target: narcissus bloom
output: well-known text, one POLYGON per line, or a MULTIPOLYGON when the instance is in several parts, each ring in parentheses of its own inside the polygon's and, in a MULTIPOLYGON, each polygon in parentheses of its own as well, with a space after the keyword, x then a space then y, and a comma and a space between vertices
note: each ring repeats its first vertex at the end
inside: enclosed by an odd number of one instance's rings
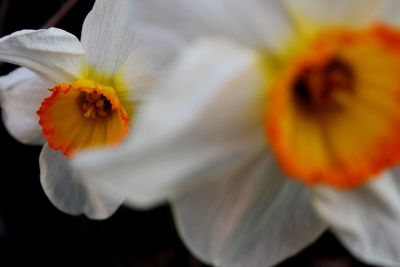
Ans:
POLYGON ((138 41, 130 29, 129 16, 126 12, 126 1, 120 0, 116 1, 98 0, 84 22, 81 42, 73 35, 60 29, 54 28, 43 30, 23 30, 0 39, 0 60, 16 64, 23 67, 0 79, 0 83, 4 121, 11 134, 24 143, 45 144, 40 156, 41 181, 44 191, 55 206, 70 214, 83 214, 96 219, 109 217, 118 207, 124 198, 109 198, 80 179, 72 169, 69 160, 80 150, 108 146, 117 146, 130 133, 130 123, 134 119, 137 106, 143 98, 151 77, 149 68, 142 59, 143 55, 137 48, 138 41))
POLYGON ((328 226, 354 255, 369 263, 388 266, 400 266, 400 178, 396 169, 400 159, 400 30, 394 27, 400 7, 398 1, 352 0, 284 0, 155 1, 132 1, 137 24, 150 32, 163 32, 165 37, 185 43, 201 36, 209 37, 186 49, 168 79, 162 82, 163 93, 143 108, 140 118, 136 121, 134 138, 129 139, 125 147, 112 153, 91 153, 78 156, 75 163, 85 177, 117 195, 127 195, 130 203, 136 206, 149 206, 168 199, 172 204, 180 234, 193 253, 205 261, 220 266, 271 266, 313 242, 328 226))

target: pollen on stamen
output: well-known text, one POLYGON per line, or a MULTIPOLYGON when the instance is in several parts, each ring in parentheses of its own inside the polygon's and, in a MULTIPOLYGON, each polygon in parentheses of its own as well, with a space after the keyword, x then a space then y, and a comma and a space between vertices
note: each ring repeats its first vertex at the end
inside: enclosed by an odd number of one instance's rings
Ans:
POLYGON ((99 93, 95 92, 88 93, 84 92, 86 93, 82 93, 82 102, 81 107, 83 112, 83 116, 86 118, 91 119, 95 119, 99 117, 104 117, 108 116, 111 112, 112 110, 110 101, 103 95, 99 93))

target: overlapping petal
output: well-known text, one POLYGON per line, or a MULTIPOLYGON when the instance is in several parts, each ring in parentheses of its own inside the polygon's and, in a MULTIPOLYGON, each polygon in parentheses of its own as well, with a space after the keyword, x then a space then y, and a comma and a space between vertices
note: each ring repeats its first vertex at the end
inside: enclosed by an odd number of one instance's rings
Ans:
POLYGON ((261 150, 265 149, 265 141, 262 125, 263 98, 260 91, 247 88, 261 88, 264 81, 259 74, 256 54, 225 42, 218 43, 204 42, 185 52, 167 80, 160 83, 156 96, 143 109, 138 111, 138 116, 132 127, 132 137, 117 151, 97 151, 77 158, 73 161, 85 177, 107 189, 126 196, 135 205, 148 205, 164 200, 175 193, 187 183, 204 182, 203 178, 217 179, 235 171, 261 150))
MULTIPOLYGON (((236 0, 226 0, 218 1, 210 0, 200 1, 192 0, 182 1, 176 0, 170 1, 155 0, 151 1, 131 1, 132 4, 131 9, 133 13, 132 17, 134 21, 133 25, 137 33, 138 41, 150 49, 152 48, 161 48, 156 42, 161 42, 166 45, 165 51, 174 51, 174 45, 177 53, 180 45, 195 40, 203 36, 222 36, 253 47, 264 49, 269 47, 278 48, 282 40, 292 33, 292 28, 285 12, 281 5, 281 1, 269 0, 256 0, 252 1, 236 0), (159 35, 159 38, 154 38, 154 35, 159 35)), ((155 49, 150 52, 157 52, 155 49)))
MULTIPOLYGON (((239 173, 265 145, 258 137, 253 139, 262 144, 259 151, 251 142, 245 144, 253 153, 245 153, 241 150, 231 150, 233 141, 221 146, 230 137, 241 137, 235 139, 239 146, 252 135, 258 132, 249 126, 245 136, 239 128, 245 125, 239 120, 235 128, 237 135, 226 134, 232 124, 225 125, 227 117, 234 118, 244 110, 240 105, 227 105, 237 108, 233 113, 221 99, 224 86, 211 85, 219 79, 227 68, 213 62, 213 66, 205 64, 210 72, 183 64, 173 72, 171 82, 167 82, 165 93, 159 94, 153 105, 142 111, 148 123, 138 122, 136 136, 127 143, 128 148, 108 156, 99 154, 85 155, 77 159, 76 164, 88 178, 100 177, 98 183, 119 193, 128 194, 132 203, 149 203, 168 197, 176 202, 175 209, 182 235, 198 256, 218 265, 225 264, 252 266, 271 264, 291 253, 275 251, 270 262, 261 256, 257 246, 263 242, 257 234, 265 225, 258 215, 263 216, 262 205, 253 204, 256 213, 248 212, 257 219, 239 220, 248 210, 239 205, 230 215, 229 201, 237 200, 231 195, 248 197, 243 205, 250 205, 252 195, 242 194, 248 187, 240 187, 240 179, 236 180, 239 186, 229 185, 235 174, 239 173), (207 87, 216 92, 204 105, 201 97, 192 92, 198 92, 201 84, 204 94, 208 94, 207 87), (116 170, 113 182, 107 182, 105 170, 106 162, 116 170), (227 226, 219 222, 219 217, 233 218, 227 226), (192 182, 182 177, 195 177, 209 182, 192 182), (181 89, 170 90, 173 86, 187 89, 186 96, 181 89), (198 113, 198 105, 209 112, 198 113), (242 164, 233 160, 239 156, 247 155, 239 160, 242 164), (188 190, 188 195, 181 195, 182 189, 188 190), (154 165, 150 167, 144 164, 150 161, 154 165), (248 233, 252 230, 250 237, 240 233, 248 233), (221 216, 217 211, 227 212, 221 216), (196 235, 205 231, 205 236, 196 235), (177 112, 175 106, 183 108, 177 112), (173 101, 179 97, 181 101, 173 101)), ((298 19, 307 18, 308 22, 327 25, 363 26, 376 20, 384 1, 323 1, 287 1, 283 7, 279 1, 263 1, 267 8, 258 1, 204 1, 200 2, 190 1, 172 3, 167 1, 132 2, 137 27, 143 29, 137 40, 158 50, 160 45, 154 45, 156 39, 151 36, 161 33, 168 41, 166 51, 178 52, 180 46, 203 35, 222 35, 243 44, 256 48, 267 49, 270 53, 296 30, 300 30, 298 19), (278 20, 270 14, 277 14, 278 20)), ((227 76, 224 83, 231 82, 230 93, 240 95, 244 90, 239 90, 238 79, 227 76)), ((224 52, 204 54, 211 63, 224 52)), ((328 213, 323 214, 321 206, 329 206, 331 202, 326 201, 317 208, 325 219, 328 213)), ((266 186, 256 187, 256 181, 252 187, 261 191, 266 186)), ((389 247, 388 258, 393 258, 392 251, 389 247)), ((203 61, 198 57, 193 57, 198 63, 203 61)), ((225 62, 235 65, 224 56, 225 62)), ((279 193, 273 200, 279 201, 279 193)), ((375 195, 380 198, 383 191, 375 195)), ((332 206, 335 211, 340 206, 332 206)), ((237 56, 232 53, 231 60, 237 56)), ((362 210, 369 206, 364 204, 362 210)), ((302 230, 296 230, 297 235, 302 230)))
POLYGON ((86 75, 87 68, 86 61, 86 55, 78 39, 73 35, 63 30, 55 28, 51 28, 46 30, 22 30, 0 39, 0 60, 22 66, 27 68, 46 80, 55 84, 74 81, 86 75))
MULTIPOLYGON (((118 151, 105 150, 85 153, 75 159, 74 164, 87 180, 81 181, 62 154, 45 147, 41 155, 41 181, 46 193, 54 204, 67 213, 84 214, 92 218, 105 218, 114 212, 125 196, 134 206, 148 206, 168 199, 172 201, 181 234, 188 245, 200 258, 218 265, 239 266, 263 266, 275 263, 296 252, 314 240, 324 229, 324 224, 318 220, 307 202, 308 194, 304 188, 282 176, 268 155, 262 125, 266 99, 262 89, 267 82, 260 76, 256 53, 224 41, 215 43, 202 43, 184 54, 167 79, 159 85, 160 91, 154 94, 152 102, 138 112, 138 120, 133 123, 132 138, 118 151), (98 193, 99 187, 118 197, 118 201, 109 201, 107 196, 98 193), (99 186, 95 189, 90 186, 92 182, 99 186)), ((145 45, 144 56, 160 57, 152 63, 164 66, 188 43, 204 35, 222 35, 243 45, 273 52, 298 29, 298 18, 306 18, 312 22, 335 25, 360 26, 371 22, 377 18, 384 1, 341 0, 337 1, 288 0, 282 1, 266 0, 243 1, 237 0, 207 1, 132 1, 135 36, 129 28, 130 13, 125 12, 127 1, 98 0, 85 22, 82 37, 83 46, 88 50, 89 69, 94 68, 90 75, 97 76, 99 72, 133 87, 136 81, 144 81, 138 88, 148 88, 148 72, 133 68, 140 56, 135 56, 136 44, 145 45)), ((400 219, 399 185, 392 173, 353 192, 340 192, 325 188, 315 189, 314 204, 320 216, 329 224, 354 254, 372 263, 395 265, 400 261, 397 241, 400 237, 396 227, 400 219)), ((59 83, 77 79, 87 70, 85 53, 76 38, 58 29, 35 31, 22 31, 0 40, 0 59, 28 67, 47 80, 59 83)))
POLYGON ((60 152, 51 149, 46 144, 42 150, 39 160, 41 173, 40 178, 43 189, 50 200, 57 208, 69 214, 74 215, 83 214, 92 219, 104 219, 110 216, 116 211, 123 201, 123 198, 111 197, 101 193, 93 188, 90 184, 80 179, 75 171, 71 168, 69 160, 60 152))
POLYGON ((400 221, 400 188, 399 169, 386 173, 377 179, 366 184, 359 189, 348 191, 339 191, 325 187, 319 187, 315 188, 313 196, 313 203, 319 215, 324 219, 339 238, 352 253, 361 259, 372 264, 382 266, 398 266, 400 261, 400 233, 399 229, 400 221))
POLYGON ((13 137, 15 137, 19 142, 30 144, 44 144, 44 139, 38 121, 39 119, 36 113, 43 99, 44 98, 49 95, 48 89, 51 85, 40 78, 26 68, 20 68, 5 76, 0 77, 1 104, 3 120, 7 129, 13 137))
POLYGON ((279 170, 271 155, 263 152, 235 172, 221 177, 217 180, 188 191, 174 199, 173 208, 177 221, 178 229, 184 241, 193 252, 198 257, 217 266, 229 266, 233 267, 246 266, 256 267, 271 266, 301 250, 315 240, 325 229, 325 225, 319 220, 310 204, 307 189, 301 184, 288 180, 279 170))

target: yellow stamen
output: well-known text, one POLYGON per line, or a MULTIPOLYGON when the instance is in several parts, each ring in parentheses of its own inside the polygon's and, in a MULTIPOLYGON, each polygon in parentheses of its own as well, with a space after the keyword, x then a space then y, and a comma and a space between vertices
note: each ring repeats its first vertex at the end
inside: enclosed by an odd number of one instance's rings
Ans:
POLYGON ((84 113, 83 112, 84 117, 94 119, 98 116, 104 117, 108 115, 112 110, 111 109, 111 104, 107 99, 106 97, 101 94, 97 93, 84 93, 82 108, 84 113))

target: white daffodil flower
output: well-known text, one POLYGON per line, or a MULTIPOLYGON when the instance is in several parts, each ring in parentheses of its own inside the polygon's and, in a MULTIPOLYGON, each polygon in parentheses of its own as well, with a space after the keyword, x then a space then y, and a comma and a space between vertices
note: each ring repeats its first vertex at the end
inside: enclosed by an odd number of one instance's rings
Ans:
POLYGON ((152 65, 159 66, 164 63, 151 62, 145 55, 145 50, 137 48, 139 41, 130 28, 130 18, 127 12, 127 1, 97 0, 92 10, 86 18, 83 26, 81 41, 68 32, 55 28, 40 30, 22 30, 0 39, 0 60, 16 64, 24 67, 0 78, 1 103, 5 125, 11 134, 23 143, 34 144, 44 144, 40 157, 41 183, 46 194, 54 205, 66 213, 75 214, 84 214, 90 218, 101 219, 110 216, 123 201, 123 197, 112 198, 100 192, 88 183, 80 179, 70 165, 70 160, 78 150, 107 146, 116 146, 124 139, 130 129, 130 123, 134 119, 138 105, 146 96, 146 91, 152 79, 152 65))
POLYGON ((233 0, 177 1, 154 0, 150 1, 132 1, 136 27, 141 29, 141 37, 149 47, 156 47, 151 33, 183 45, 196 42, 184 52, 168 77, 159 86, 163 91, 142 109, 141 115, 135 123, 136 132, 120 150, 82 153, 73 162, 84 177, 116 196, 127 196, 127 201, 135 207, 148 207, 167 200, 171 202, 180 234, 191 251, 201 259, 217 266, 250 267, 270 266, 294 254, 312 242, 329 227, 353 254, 366 262, 386 266, 400 266, 400 177, 395 168, 400 160, 400 139, 397 135, 400 129, 400 30, 395 27, 400 9, 399 1, 359 0, 233 0), (203 35, 209 39, 194 42, 203 35))

